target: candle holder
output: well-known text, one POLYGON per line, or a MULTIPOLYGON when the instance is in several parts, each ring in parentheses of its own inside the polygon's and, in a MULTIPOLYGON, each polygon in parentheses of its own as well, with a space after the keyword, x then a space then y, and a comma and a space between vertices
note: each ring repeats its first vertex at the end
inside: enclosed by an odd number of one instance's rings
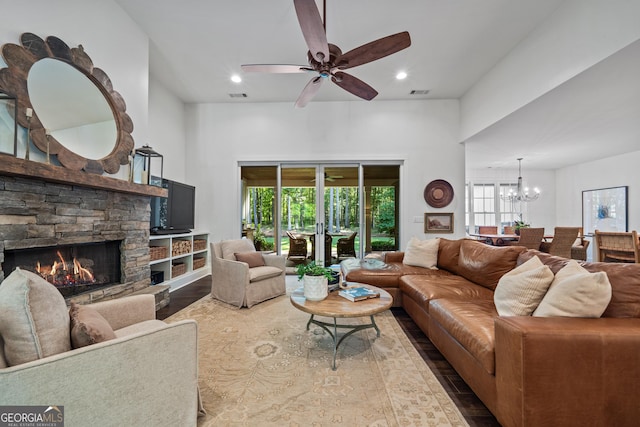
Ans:
POLYGON ((133 172, 133 181, 143 184, 162 186, 163 168, 163 156, 159 153, 155 151, 148 145, 144 145, 143 147, 134 149, 132 166, 133 172), (156 166, 155 169, 160 171, 159 180, 151 179, 152 159, 156 164, 159 160, 159 167, 156 166))

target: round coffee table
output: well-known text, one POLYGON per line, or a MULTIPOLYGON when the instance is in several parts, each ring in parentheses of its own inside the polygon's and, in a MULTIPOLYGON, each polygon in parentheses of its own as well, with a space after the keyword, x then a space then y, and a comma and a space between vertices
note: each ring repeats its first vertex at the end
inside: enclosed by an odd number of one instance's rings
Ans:
POLYGON ((364 286, 380 293, 380 297, 353 302, 338 295, 338 290, 329 293, 328 297, 321 301, 307 301, 302 287, 298 288, 291 294, 290 299, 293 306, 302 311, 312 315, 306 325, 308 331, 311 323, 321 326, 333 339, 333 362, 332 369, 336 371, 336 357, 338 348, 345 338, 358 331, 369 328, 374 328, 380 337, 380 331, 376 324, 373 316, 390 308, 393 303, 393 297, 386 291, 377 287, 365 284, 350 282, 349 286, 364 286), (352 318, 370 316, 370 323, 358 325, 341 325, 337 323, 337 318, 352 318), (333 317, 333 323, 319 321, 313 316, 333 317), (351 329, 339 338, 337 332, 338 328, 351 329))

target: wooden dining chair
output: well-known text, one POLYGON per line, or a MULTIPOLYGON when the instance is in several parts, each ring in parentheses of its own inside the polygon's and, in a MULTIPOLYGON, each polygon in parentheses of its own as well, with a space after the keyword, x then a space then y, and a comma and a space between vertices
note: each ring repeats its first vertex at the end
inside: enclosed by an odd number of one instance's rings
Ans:
POLYGON ((513 226, 504 226, 503 229, 503 234, 515 234, 514 230, 515 231, 513 226))
POLYGON ((606 262, 623 262, 640 263, 640 250, 637 232, 634 230, 630 232, 602 232, 595 230, 596 249, 599 257, 599 261, 606 262))
POLYGON ((478 234, 498 234, 498 227, 496 226, 478 226, 478 234))
POLYGON ((539 250, 541 246, 544 235, 544 227, 540 228, 535 228, 527 227, 520 229, 520 238, 516 241, 512 242, 512 245, 523 246, 532 249, 539 250))
POLYGON ((542 243, 540 247, 541 251, 550 253, 550 254, 570 259, 571 255, 572 247, 575 243, 580 231, 580 227, 555 227, 552 241, 550 243, 546 242, 542 243))

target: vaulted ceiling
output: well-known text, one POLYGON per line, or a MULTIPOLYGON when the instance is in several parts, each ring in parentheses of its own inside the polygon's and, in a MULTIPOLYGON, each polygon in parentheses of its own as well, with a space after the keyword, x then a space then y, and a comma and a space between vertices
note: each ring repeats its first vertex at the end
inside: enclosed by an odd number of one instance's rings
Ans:
MULTIPOLYGON (((484 75, 558 8, 562 0, 513 1, 509 0, 401 0, 394 2, 383 0, 326 0, 326 28, 328 41, 347 51, 370 41, 405 30, 411 34, 412 44, 409 48, 383 59, 351 69, 350 73, 374 87, 380 94, 372 101, 460 98, 484 75), (402 81, 394 77, 401 70, 409 75, 402 81), (411 95, 414 89, 428 94, 411 95)), ((291 102, 291 107, 310 78, 308 74, 276 74, 242 73, 240 65, 253 63, 306 64, 307 48, 298 23, 292 0, 203 1, 199 0, 116 0, 150 38, 150 70, 154 77, 186 103, 204 103, 291 102), (243 82, 233 83, 230 79, 233 74, 239 75, 243 82), (240 93, 247 97, 230 97, 240 93)), ((608 155, 635 150, 640 136, 639 120, 629 120, 640 112, 640 87, 635 76, 640 75, 640 61, 637 46, 580 75, 470 139, 467 160, 467 167, 514 167, 516 156, 529 158, 528 167, 555 168, 603 157, 605 150, 608 155)), ((312 102, 335 101, 365 102, 331 84, 324 84, 312 102)), ((323 1, 316 0, 321 10, 323 1)))

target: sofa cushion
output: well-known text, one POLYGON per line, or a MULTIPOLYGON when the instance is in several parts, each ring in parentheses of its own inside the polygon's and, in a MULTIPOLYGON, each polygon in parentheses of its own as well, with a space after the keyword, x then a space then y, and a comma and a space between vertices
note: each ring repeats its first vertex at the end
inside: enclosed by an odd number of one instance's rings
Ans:
POLYGON ((436 299, 430 301, 429 312, 431 317, 431 321, 441 325, 466 351, 472 355, 489 374, 495 374, 495 335, 494 322, 498 315, 492 300, 482 300, 470 301, 450 299, 436 299))
POLYGON ((404 252, 399 252, 402 256, 386 257, 384 263, 374 260, 370 260, 348 259, 341 262, 341 268, 343 275, 345 281, 364 283, 383 288, 398 288, 399 284, 397 280, 404 275, 427 275, 438 274, 439 270, 435 270, 412 266, 402 263, 402 258, 404 252), (400 261, 388 262, 389 258, 396 259, 400 259, 400 261))
MULTIPOLYGON (((593 272, 602 271, 606 273, 611 286, 612 295, 609 303, 602 317, 632 318, 640 318, 640 264, 636 263, 583 262, 578 263, 589 272, 593 272)), ((549 266, 555 274, 570 261, 570 260, 534 250, 530 250, 520 254, 518 262, 521 263, 534 256, 538 256, 544 264, 549 266)))
POLYGON ((0 284, 0 333, 4 342, 4 352, 7 365, 11 366, 24 363, 71 350, 70 331, 70 320, 65 300, 57 289, 37 274, 17 268, 0 284))
POLYGON ((465 239, 452 240, 441 238, 439 239, 438 256, 438 260, 437 264, 438 268, 442 268, 452 273, 457 274, 461 242, 465 239))
POLYGON ((410 298, 420 305, 424 310, 428 312, 430 300, 439 298, 469 300, 485 300, 492 301, 493 297, 493 292, 488 289, 473 283, 462 277, 450 273, 444 270, 436 270, 440 274, 428 275, 409 275, 401 277, 399 281, 399 287, 402 292, 403 298, 410 298))
POLYGON ((528 316, 532 314, 539 304, 545 295, 549 287, 554 279, 554 275, 549 267, 543 264, 537 256, 532 258, 501 277, 495 290, 494 299, 496 309, 500 316, 528 316))
POLYGON ((409 240, 402 262, 406 265, 421 267, 431 269, 437 268, 436 266, 438 258, 438 252, 439 240, 435 239, 421 240, 414 237, 409 240))
POLYGON ((236 261, 235 253, 251 252, 255 252, 255 248, 252 241, 248 239, 236 239, 232 240, 225 240, 220 243, 222 254, 223 259, 231 260, 236 261))
POLYGON ((256 282, 278 276, 283 274, 283 270, 276 267, 270 266, 259 266, 261 267, 250 268, 249 271, 250 278, 250 282, 256 282))
POLYGON ((100 313, 90 306, 76 304, 73 301, 70 306, 69 315, 71 323, 71 342, 73 348, 78 348, 105 341, 116 338, 114 331, 107 321, 100 313))
POLYGON ((462 240, 460 248, 460 254, 458 262, 458 274, 473 282, 492 290, 494 290, 500 278, 506 273, 515 268, 519 253, 528 250, 524 247, 514 246, 498 247, 471 240, 462 240))
POLYGON ((568 317, 601 317, 611 299, 611 286, 605 272, 591 273, 579 265, 575 260, 571 260, 568 264, 557 273, 548 291, 532 315, 542 317, 553 317, 557 316, 568 317))
POLYGON ((249 268, 264 266, 265 262, 261 252, 244 252, 242 253, 235 253, 234 255, 237 261, 247 263, 249 268))

